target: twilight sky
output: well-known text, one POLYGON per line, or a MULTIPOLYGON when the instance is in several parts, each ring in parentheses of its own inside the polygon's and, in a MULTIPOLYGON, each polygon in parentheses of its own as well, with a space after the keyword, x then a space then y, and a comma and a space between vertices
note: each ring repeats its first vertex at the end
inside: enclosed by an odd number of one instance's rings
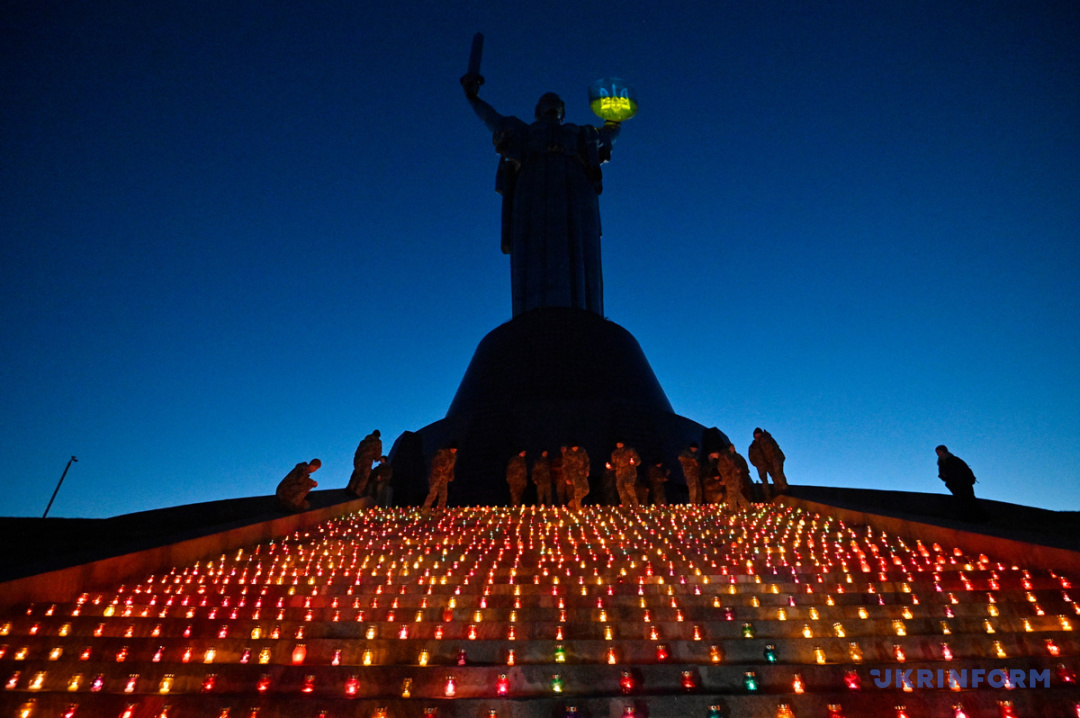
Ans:
POLYGON ((474 31, 485 32, 482 96, 503 113, 528 118, 543 91, 562 94, 570 123, 601 122, 589 113, 585 88, 600 76, 624 76, 637 86, 641 114, 626 123, 606 173, 603 197, 605 309, 637 337, 677 412, 727 433, 744 454, 755 425, 770 429, 786 452, 791 483, 941 492, 933 447, 944 442, 974 468, 979 496, 1058 509, 1080 510, 1080 6, 1073 2, 716 1, 679 3, 153 2, 11 0, 0 15, 0 515, 40 515, 70 454, 79 456, 49 515, 92 518, 199 501, 270 493, 295 462, 321 457, 321 488, 345 487, 356 442, 375 427, 387 441, 443 417, 479 339, 510 316, 509 258, 499 252, 495 150, 458 86, 474 31))

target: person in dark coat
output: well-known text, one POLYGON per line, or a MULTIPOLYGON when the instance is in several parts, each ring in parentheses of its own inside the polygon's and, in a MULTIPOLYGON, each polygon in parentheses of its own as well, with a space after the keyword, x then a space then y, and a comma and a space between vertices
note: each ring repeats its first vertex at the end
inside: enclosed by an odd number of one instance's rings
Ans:
POLYGON ((953 495, 954 511, 957 518, 970 521, 984 521, 985 517, 975 497, 973 487, 976 482, 976 478, 973 472, 965 461, 950 453, 945 445, 938 445, 935 450, 938 456, 939 477, 953 495))

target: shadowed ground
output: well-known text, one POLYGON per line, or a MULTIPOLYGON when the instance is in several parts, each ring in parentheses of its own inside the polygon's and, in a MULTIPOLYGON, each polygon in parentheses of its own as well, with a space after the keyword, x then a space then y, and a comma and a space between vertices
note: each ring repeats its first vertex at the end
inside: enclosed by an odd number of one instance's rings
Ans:
MULTIPOLYGON (((0 545, 7 547, 0 552, 0 582, 105 558, 162 546, 288 515, 279 508, 274 495, 207 502, 133 513, 102 519, 0 517, 0 545)), ((310 491, 307 498, 314 510, 356 499, 340 489, 310 491)))

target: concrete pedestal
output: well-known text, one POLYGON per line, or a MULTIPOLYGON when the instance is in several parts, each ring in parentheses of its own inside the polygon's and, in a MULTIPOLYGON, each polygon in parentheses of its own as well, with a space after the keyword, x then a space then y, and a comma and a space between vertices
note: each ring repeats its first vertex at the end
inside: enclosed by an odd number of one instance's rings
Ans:
POLYGON ((637 449, 646 465, 662 460, 673 472, 667 489, 668 501, 686 500, 686 488, 676 456, 693 441, 701 442, 705 427, 675 413, 634 336, 618 325, 584 310, 548 308, 525 313, 490 332, 479 345, 445 418, 395 441, 393 456, 399 504, 421 503, 427 492, 426 467, 435 451, 453 441, 459 446, 456 478, 449 491, 450 505, 505 504, 510 498, 504 478, 507 459, 524 448, 530 464, 545 448, 555 458, 561 446, 577 442, 589 452, 592 466, 592 488, 587 504, 600 499, 599 479, 617 439, 637 449))

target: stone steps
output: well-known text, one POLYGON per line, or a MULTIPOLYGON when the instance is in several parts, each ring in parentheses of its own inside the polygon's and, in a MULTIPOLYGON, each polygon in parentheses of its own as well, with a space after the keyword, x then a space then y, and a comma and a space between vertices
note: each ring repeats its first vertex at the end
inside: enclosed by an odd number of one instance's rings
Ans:
POLYGON ((639 716, 853 716, 873 714, 920 716, 967 716, 1076 715, 1080 641, 1073 626, 1080 621, 1070 580, 1051 571, 1001 565, 984 556, 968 556, 786 507, 761 506, 732 518, 712 507, 671 506, 638 509, 470 508, 431 513, 408 509, 373 509, 263 544, 62 603, 32 605, 0 617, 0 716, 168 716, 423 716, 427 708, 445 716, 639 716), (950 689, 949 670, 965 682, 977 671, 1009 676, 1013 686, 950 689))

